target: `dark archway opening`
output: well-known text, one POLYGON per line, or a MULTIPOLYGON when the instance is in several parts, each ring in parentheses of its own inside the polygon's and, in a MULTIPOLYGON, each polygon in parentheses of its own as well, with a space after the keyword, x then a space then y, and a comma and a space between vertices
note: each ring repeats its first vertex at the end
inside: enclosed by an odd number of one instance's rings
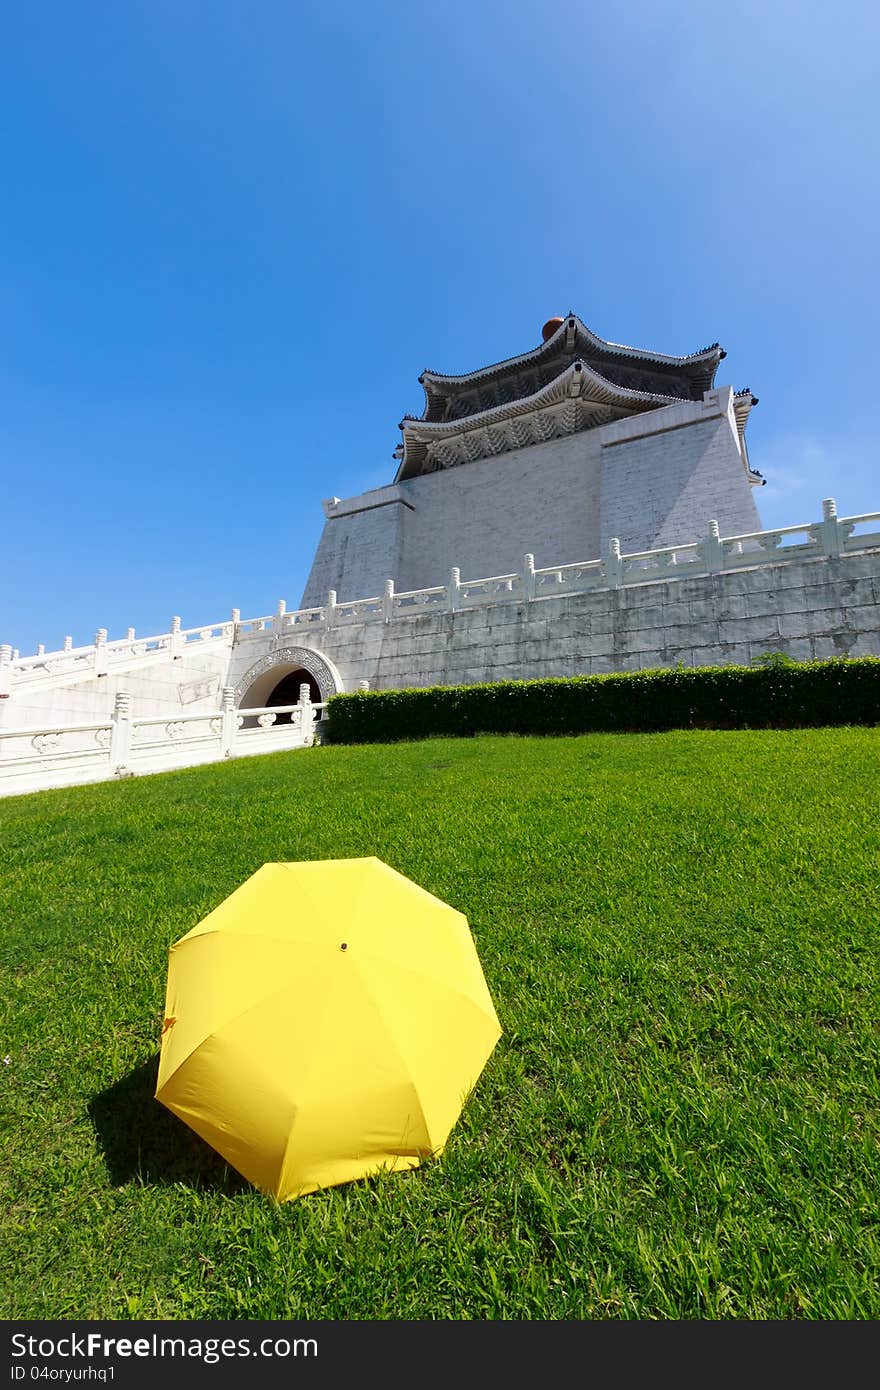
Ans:
MULTIPOLYGON (((266 700, 266 708, 297 704, 300 698, 300 685, 308 684, 312 703, 321 703, 322 697, 318 683, 310 673, 301 668, 286 673, 275 686, 266 700)), ((276 723, 281 724, 291 723, 291 715, 287 713, 276 716, 276 723)))

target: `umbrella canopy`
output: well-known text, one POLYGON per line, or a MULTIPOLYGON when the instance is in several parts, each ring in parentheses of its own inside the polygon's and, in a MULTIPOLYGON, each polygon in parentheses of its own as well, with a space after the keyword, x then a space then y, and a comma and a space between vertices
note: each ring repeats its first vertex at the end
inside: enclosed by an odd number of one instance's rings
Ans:
POLYGON ((170 949, 165 1014, 156 1096, 252 1183, 281 1201, 387 1169, 411 1168, 442 1149, 501 1032, 466 917, 375 858, 266 864, 170 949))

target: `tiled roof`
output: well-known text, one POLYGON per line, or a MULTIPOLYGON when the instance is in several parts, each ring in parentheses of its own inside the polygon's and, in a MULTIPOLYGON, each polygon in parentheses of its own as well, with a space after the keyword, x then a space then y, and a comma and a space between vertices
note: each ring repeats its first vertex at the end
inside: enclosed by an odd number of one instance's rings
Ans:
POLYGON ((682 402, 679 396, 635 390, 609 381, 588 364, 578 358, 533 394, 462 417, 438 420, 405 416, 400 425, 403 435, 403 455, 396 481, 485 457, 490 457, 551 438, 564 436, 635 413, 682 402))

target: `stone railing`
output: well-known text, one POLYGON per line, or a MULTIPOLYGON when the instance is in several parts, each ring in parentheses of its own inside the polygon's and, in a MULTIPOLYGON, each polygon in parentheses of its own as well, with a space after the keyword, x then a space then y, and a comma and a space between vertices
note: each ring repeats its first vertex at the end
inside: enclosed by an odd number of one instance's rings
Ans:
POLYGON ((558 595, 620 588, 649 582, 724 572, 767 564, 779 565, 814 558, 836 558, 865 549, 880 548, 880 512, 838 518, 834 499, 824 500, 822 521, 722 538, 717 522, 710 522, 707 535, 697 542, 622 555, 618 539, 611 539, 602 559, 536 569, 533 555, 526 555, 521 572, 462 581, 459 568, 452 568, 448 584, 412 591, 396 592, 393 578, 386 581, 382 595, 340 603, 331 589, 323 606, 288 612, 282 599, 273 615, 243 620, 235 609, 227 622, 183 630, 175 617, 169 633, 137 640, 132 628, 124 639, 108 641, 106 629, 99 630, 91 646, 74 648, 69 637, 61 650, 23 658, 9 646, 0 646, 0 697, 50 676, 90 678, 164 656, 177 657, 190 649, 270 634, 277 637, 303 632, 394 620, 433 611, 449 612, 506 601, 528 602, 558 595))
POLYGON ((819 522, 721 538, 718 522, 710 521, 707 535, 697 542, 622 555, 618 539, 611 539, 603 559, 537 569, 532 554, 526 554, 521 572, 463 581, 458 568, 452 568, 447 585, 397 593, 392 579, 387 579, 382 596, 340 603, 332 590, 325 606, 287 614, 281 606, 275 620, 282 630, 303 625, 333 628, 373 621, 389 621, 434 610, 448 612, 507 601, 527 602, 568 593, 576 594, 598 589, 614 589, 661 580, 720 573, 767 564, 785 564, 813 558, 836 558, 865 549, 880 548, 880 512, 838 519, 833 498, 823 501, 823 518, 819 522))
POLYGON ((203 648, 230 643, 237 628, 265 622, 271 625, 272 619, 251 620, 251 624, 241 625, 237 611, 233 610, 231 621, 182 630, 180 617, 173 617, 170 632, 149 637, 136 638, 134 628, 129 628, 125 638, 109 641, 107 629, 101 628, 96 632, 94 642, 87 646, 74 647, 71 638, 67 637, 62 648, 47 653, 41 645, 35 655, 22 657, 8 646, 0 646, 0 694, 9 693, 3 681, 4 670, 11 675, 16 687, 55 676, 61 676, 85 679, 108 674, 144 660, 180 656, 187 648, 198 647, 203 648))
POLYGON ((294 705, 248 709, 235 708, 233 688, 223 688, 221 708, 201 713, 131 717, 131 695, 118 692, 112 717, 81 723, 51 724, 41 728, 0 728, 0 796, 154 772, 254 754, 310 746, 319 739, 319 721, 325 717, 325 704, 312 704, 307 683, 300 687, 300 701, 294 705))

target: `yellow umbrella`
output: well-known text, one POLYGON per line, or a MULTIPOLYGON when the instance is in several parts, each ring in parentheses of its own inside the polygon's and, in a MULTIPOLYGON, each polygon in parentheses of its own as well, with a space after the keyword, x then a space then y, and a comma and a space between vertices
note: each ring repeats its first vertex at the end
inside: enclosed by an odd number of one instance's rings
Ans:
POLYGON ((374 857, 361 859, 265 864, 170 949, 165 1015, 156 1096, 252 1183, 281 1201, 386 1169, 411 1168, 442 1149, 501 1032, 466 917, 374 857))

